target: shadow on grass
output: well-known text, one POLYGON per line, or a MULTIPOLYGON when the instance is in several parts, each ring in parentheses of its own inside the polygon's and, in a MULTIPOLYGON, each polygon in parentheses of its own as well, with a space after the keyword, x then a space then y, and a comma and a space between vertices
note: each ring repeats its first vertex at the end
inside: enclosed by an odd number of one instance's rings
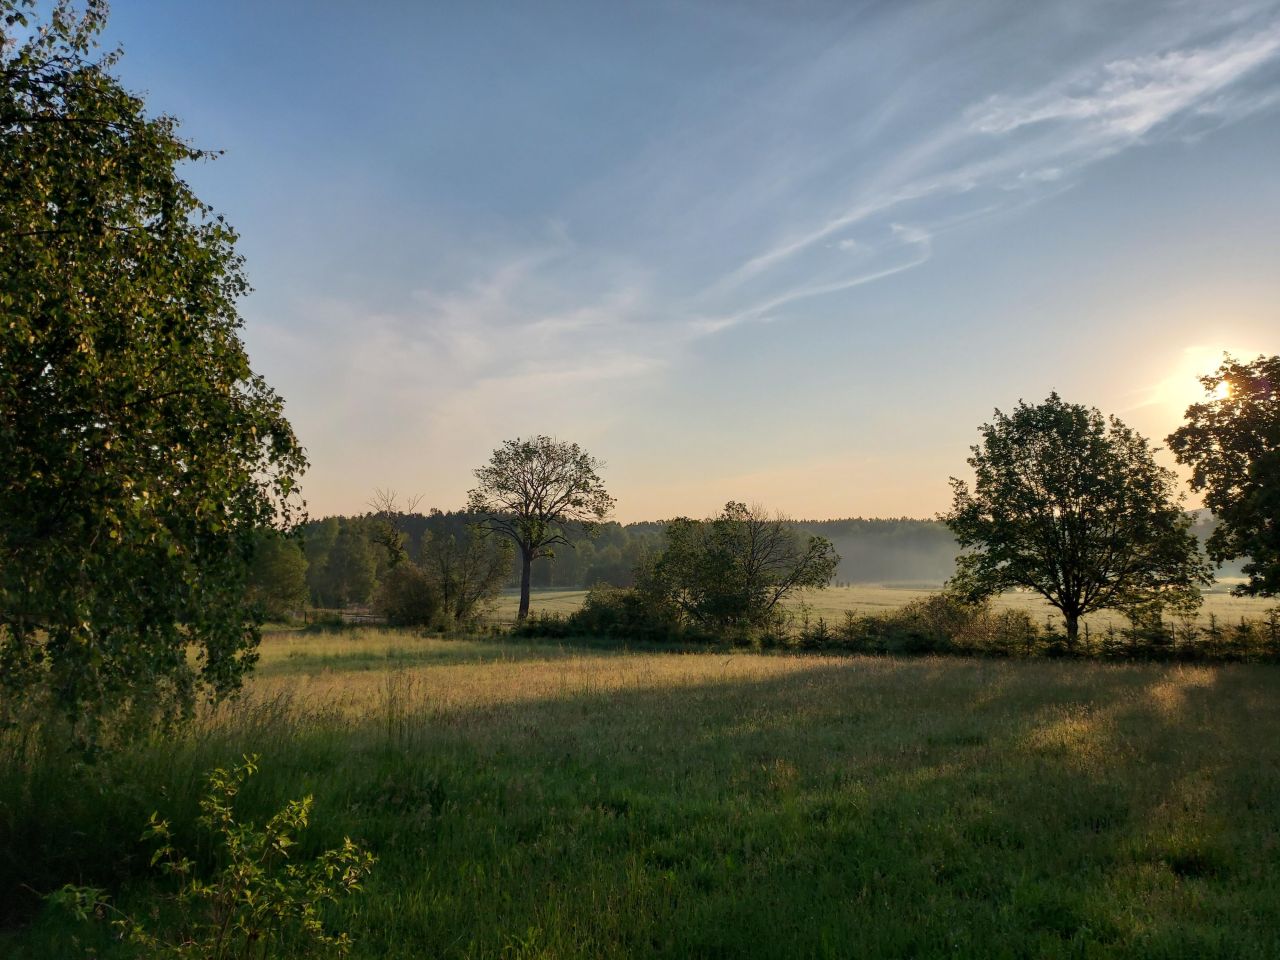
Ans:
POLYGON ((315 715, 303 725, 283 707, 200 736, 137 750, 97 783, 98 801, 77 804, 75 786, 50 777, 5 826, 14 842, 4 867, 5 886, 58 850, 57 873, 124 887, 142 868, 146 851, 132 840, 153 803, 190 839, 200 771, 251 750, 264 753, 264 774, 242 800, 248 811, 266 811, 285 797, 314 791, 317 823, 302 852, 329 846, 348 832, 382 858, 368 892, 348 913, 361 956, 598 956, 647 954, 677 956, 1010 956, 1145 955, 1260 956, 1272 955, 1280 914, 1274 832, 1280 794, 1280 670, 1267 667, 1202 668, 842 658, 810 661, 781 676, 743 678, 727 660, 719 680, 577 691, 536 700, 431 709, 389 696, 380 713, 360 723, 315 715))

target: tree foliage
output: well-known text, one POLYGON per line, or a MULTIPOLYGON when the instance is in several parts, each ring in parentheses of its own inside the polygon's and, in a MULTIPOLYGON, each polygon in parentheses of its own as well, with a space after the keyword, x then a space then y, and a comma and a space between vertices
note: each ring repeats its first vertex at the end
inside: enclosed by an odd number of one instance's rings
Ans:
POLYGON ((306 579, 307 565, 299 542, 274 530, 267 530, 258 538, 250 568, 247 587, 248 599, 259 606, 268 619, 279 621, 288 620, 304 608, 309 598, 306 579))
MULTIPOLYGON (((837 581, 874 583, 907 582, 915 584, 939 584, 953 574, 957 542, 944 524, 936 520, 847 518, 821 521, 797 520, 791 524, 796 531, 828 538, 842 558, 834 576, 837 581)), ((596 525, 590 538, 582 537, 570 526, 575 549, 535 560, 531 569, 531 588, 562 587, 588 589, 601 581, 625 588, 635 584, 634 572, 643 558, 659 550, 666 525, 662 520, 623 524, 607 521, 596 525)), ((403 546, 410 558, 424 563, 426 546, 454 537, 462 544, 478 517, 463 510, 431 509, 415 513, 400 511, 394 521, 403 537, 403 546)), ((342 525, 363 523, 365 518, 354 516, 311 520, 301 526, 307 556, 309 580, 318 585, 331 544, 342 525)), ((521 577, 521 559, 513 552, 505 586, 518 587, 521 577)), ((374 544, 380 558, 388 552, 374 544)))
POLYGON ((664 599, 697 626, 717 631, 764 626, 781 600, 800 589, 826 587, 840 559, 824 537, 800 535, 784 518, 770 516, 761 508, 730 501, 719 516, 704 521, 677 517, 667 526, 664 550, 637 576, 637 590, 664 599))
POLYGON ((469 531, 460 536, 455 534, 429 541, 423 550, 423 565, 439 594, 444 613, 455 626, 473 621, 498 594, 509 574, 514 548, 510 542, 494 540, 469 531))
POLYGON ((314 595, 319 604, 326 607, 345 607, 352 604, 363 604, 370 600, 378 583, 378 554, 369 534, 367 526, 362 520, 341 525, 313 580, 314 595))
POLYGON ((1248 581, 1234 590, 1239 595, 1280 596, 1280 356, 1260 356, 1249 364, 1227 357, 1216 372, 1200 379, 1209 398, 1187 408, 1186 423, 1166 439, 1179 462, 1192 468, 1191 487, 1204 495, 1204 502, 1219 522, 1206 543, 1210 558, 1219 563, 1241 557, 1250 558, 1242 569, 1248 581))
POLYGON ((510 544, 496 542, 480 535, 464 534, 461 540, 455 535, 428 542, 421 551, 421 563, 406 558, 389 568, 381 577, 375 595, 375 609, 392 625, 450 628, 470 624, 498 594, 509 573, 512 548, 510 544))
POLYGON ((410 561, 402 561, 389 569, 380 583, 374 596, 374 608, 391 626, 424 627, 434 626, 440 618, 442 606, 442 598, 439 590, 425 569, 410 561))
POLYGON ((570 544, 569 529, 575 526, 588 534, 609 515, 615 499, 608 494, 598 473, 603 464, 574 443, 562 442, 545 436, 507 441, 494 452, 489 462, 474 472, 478 485, 468 493, 468 511, 478 515, 478 525, 485 531, 510 539, 518 550, 522 566, 519 619, 528 616, 531 563, 539 557, 554 556, 554 546, 570 544))
POLYGON ((259 633, 243 592, 256 532, 264 526, 291 524, 297 509, 295 482, 306 462, 276 394, 249 368, 235 303, 248 290, 232 229, 191 191, 175 167, 209 156, 180 139, 173 118, 148 116, 140 99, 124 90, 112 74, 115 55, 98 56, 93 47, 106 5, 89 0, 82 15, 57 2, 46 23, 34 23, 33 4, 24 0, 0 0, 5 42, 0 61, 0 672, 11 693, 46 684, 77 717, 108 703, 164 689, 187 707, 201 687, 217 695, 234 690, 254 660, 259 633))
POLYGON ((409 558, 408 539, 404 526, 403 520, 414 513, 421 496, 410 497, 407 503, 401 508, 396 490, 378 488, 369 502, 371 510, 367 520, 370 525, 370 541, 383 549, 387 558, 388 566, 393 567, 409 558))
POLYGON ((982 443, 974 448, 968 462, 975 472, 974 488, 953 477, 953 508, 943 519, 969 553, 959 557, 952 588, 969 599, 981 599, 1010 589, 1027 589, 1038 593, 1063 613, 1069 644, 1075 644, 1080 617, 1098 609, 1133 609, 1153 602, 1198 605, 1200 586, 1211 579, 1175 490, 1174 474, 1157 465, 1147 441, 1113 417, 1107 419, 1096 409, 1066 403, 1054 392, 1042 405, 1019 404, 1009 416, 996 410, 994 421, 981 427, 982 443))

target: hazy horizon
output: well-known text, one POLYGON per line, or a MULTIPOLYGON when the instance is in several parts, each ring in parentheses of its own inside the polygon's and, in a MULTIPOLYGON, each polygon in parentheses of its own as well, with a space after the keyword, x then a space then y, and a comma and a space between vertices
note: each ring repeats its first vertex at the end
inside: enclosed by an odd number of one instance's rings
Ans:
POLYGON ((934 517, 991 411, 1058 393, 1115 415, 1160 443, 1222 354, 1280 354, 1280 3, 811 3, 783 12, 766 4, 666 3, 629 7, 567 2, 537 6, 381 4, 359 17, 331 2, 196 5, 141 1, 114 5, 106 42, 125 47, 119 74, 154 110, 178 116, 187 139, 226 156, 186 170, 197 191, 240 231, 254 293, 244 302, 245 336, 255 367, 279 392, 313 464, 302 485, 313 515, 360 513, 376 486, 422 495, 424 504, 462 504, 474 469, 505 439, 542 433, 577 442, 603 461, 620 522, 715 512, 727 499, 757 501, 795 517, 934 517))

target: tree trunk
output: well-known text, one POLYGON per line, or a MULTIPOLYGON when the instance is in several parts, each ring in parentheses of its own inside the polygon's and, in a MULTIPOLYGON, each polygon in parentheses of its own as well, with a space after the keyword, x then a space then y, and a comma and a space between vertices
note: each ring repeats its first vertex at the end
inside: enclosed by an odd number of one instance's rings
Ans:
POLYGON ((521 551, 522 565, 520 599, 518 614, 518 620, 523 621, 528 617, 530 604, 531 565, 533 557, 532 551, 522 547, 521 551))
POLYGON ((1066 629, 1066 643, 1068 650, 1074 651, 1078 642, 1079 624, 1079 614, 1072 612, 1064 612, 1064 616, 1066 629))

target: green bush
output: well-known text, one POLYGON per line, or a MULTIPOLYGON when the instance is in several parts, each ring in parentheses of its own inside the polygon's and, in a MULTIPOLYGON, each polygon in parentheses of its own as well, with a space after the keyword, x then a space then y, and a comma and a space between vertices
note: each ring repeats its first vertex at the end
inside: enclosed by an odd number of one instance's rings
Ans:
POLYGON ((1031 656, 1043 651, 1044 639, 1041 631, 1028 612, 1020 610, 1010 610, 992 611, 985 607, 978 621, 974 647, 976 651, 1002 656, 1031 656))
POLYGON ((222 960, 230 958, 305 956, 321 951, 345 955, 352 944, 346 931, 330 931, 321 920, 321 907, 360 890, 374 863, 374 857, 345 837, 340 848, 327 850, 311 862, 292 862, 289 855, 297 834, 308 826, 312 796, 289 802, 262 827, 237 821, 232 804, 246 780, 257 771, 257 756, 248 756, 229 771, 219 767, 207 776, 208 793, 200 800, 199 825, 213 835, 220 849, 221 866, 208 881, 197 876, 195 863, 174 849, 169 823, 153 813, 142 838, 159 842, 150 863, 179 884, 176 892, 158 899, 145 916, 126 914, 112 907, 101 889, 66 885, 48 898, 82 920, 110 915, 120 938, 134 947, 140 957, 222 960))
POLYGON ((513 625, 510 632, 513 637, 521 637, 561 639, 578 634, 577 631, 571 630, 568 619, 560 614, 543 611, 538 611, 513 625))
POLYGON ((652 593, 634 588, 621 588, 600 582, 590 590, 582 607, 568 618, 570 629, 575 632, 606 636, 621 636, 650 641, 685 639, 687 632, 683 629, 677 612, 671 605, 652 593))
POLYGON ((988 604, 970 604, 945 592, 916 599, 895 611, 860 616, 848 611, 842 624, 835 628, 820 618, 814 623, 803 622, 794 643, 802 649, 887 654, 956 654, 965 653, 1001 656, 1028 655, 1039 651, 1044 644, 1040 631, 1025 612, 1009 610, 993 611, 988 604))
POLYGON ((412 562, 404 561, 391 568, 385 575, 376 592, 374 608, 391 626, 428 627, 436 625, 444 614, 441 596, 438 588, 427 573, 412 562))
POLYGON ((1123 660, 1244 661, 1280 661, 1280 609, 1265 618, 1226 626, 1210 616, 1208 625, 1164 619, 1157 613, 1131 617, 1128 627, 1111 626, 1091 636, 1086 628, 1075 648, 1068 648, 1064 635, 1039 624, 1025 610, 993 608, 989 602, 969 603, 946 591, 918 598, 895 610, 862 616, 847 611, 841 623, 809 619, 807 613, 776 615, 763 624, 707 630, 683 620, 676 609, 643 587, 621 588, 601 583, 590 591, 581 609, 567 616, 538 614, 513 629, 514 635, 552 638, 597 637, 639 642, 736 645, 768 649, 898 655, 966 655, 1000 657, 1065 656, 1123 660))
POLYGON ((830 542, 822 537, 802 534, 781 517, 769 517, 762 508, 730 501, 720 515, 703 521, 677 517, 666 525, 663 550, 636 570, 636 589, 662 609, 671 611, 677 619, 735 642, 750 642, 776 627, 782 601, 800 590, 827 586, 840 559, 830 542))

